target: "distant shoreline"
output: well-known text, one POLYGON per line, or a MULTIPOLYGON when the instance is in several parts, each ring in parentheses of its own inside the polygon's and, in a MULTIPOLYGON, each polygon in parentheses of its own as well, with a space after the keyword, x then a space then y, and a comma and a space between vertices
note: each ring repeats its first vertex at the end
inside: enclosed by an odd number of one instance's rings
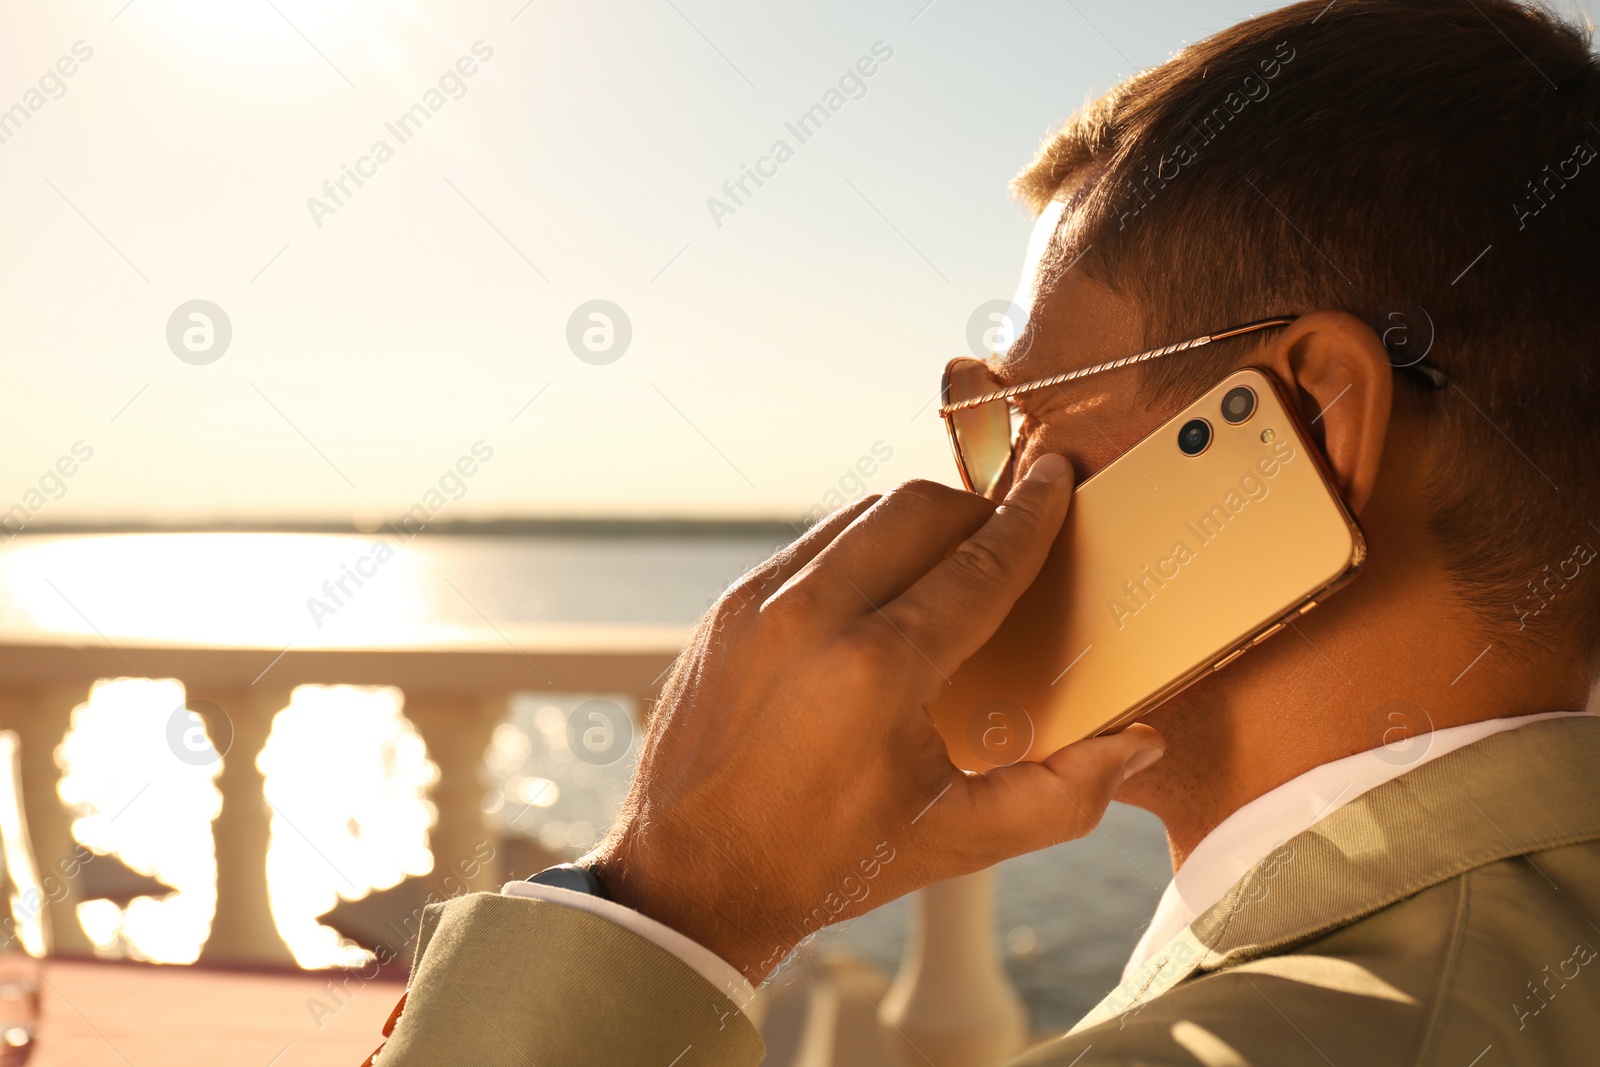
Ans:
MULTIPOLYGON (((455 520, 429 524, 420 534, 439 536, 654 538, 667 537, 724 538, 733 537, 771 538, 792 541, 808 528, 803 518, 790 521, 777 519, 603 518, 509 518, 480 520, 455 520)), ((334 521, 230 522, 197 523, 191 522, 119 521, 68 523, 34 523, 7 540, 32 536, 143 533, 301 533, 371 535, 392 531, 399 520, 390 520, 376 526, 334 521)))

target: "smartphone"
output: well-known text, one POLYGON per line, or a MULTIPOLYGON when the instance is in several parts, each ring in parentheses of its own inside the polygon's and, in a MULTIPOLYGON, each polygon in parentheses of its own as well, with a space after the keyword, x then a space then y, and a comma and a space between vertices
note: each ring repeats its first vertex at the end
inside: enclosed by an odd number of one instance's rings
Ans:
POLYGON ((1366 555, 1365 538, 1331 480, 1326 464, 1269 371, 1246 367, 1229 374, 1207 393, 1076 488, 1069 514, 1040 574, 988 643, 960 667, 930 712, 955 764, 980 772, 1023 759, 1042 760, 1067 743, 1121 728, 1279 631, 1351 580, 1366 555))

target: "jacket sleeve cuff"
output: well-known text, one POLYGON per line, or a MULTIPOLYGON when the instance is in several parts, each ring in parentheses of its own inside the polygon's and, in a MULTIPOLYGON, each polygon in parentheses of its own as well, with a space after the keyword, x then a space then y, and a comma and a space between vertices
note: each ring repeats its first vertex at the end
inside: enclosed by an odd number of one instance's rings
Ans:
POLYGON ((503 895, 535 899, 582 910, 610 921, 664 949, 689 966, 736 1004, 744 1015, 754 1023, 751 1008, 756 991, 739 971, 709 949, 671 928, 623 905, 584 893, 525 881, 513 881, 505 884, 501 891, 503 895))
POLYGON ((502 893, 474 893, 426 908, 418 935, 418 955, 399 1014, 374 1060, 378 1067, 416 1067, 446 1063, 491 1067, 572 1063, 631 1063, 665 1065, 683 1060, 720 1067, 758 1067, 765 1051, 757 1028, 735 1002, 674 953, 589 909, 502 893))

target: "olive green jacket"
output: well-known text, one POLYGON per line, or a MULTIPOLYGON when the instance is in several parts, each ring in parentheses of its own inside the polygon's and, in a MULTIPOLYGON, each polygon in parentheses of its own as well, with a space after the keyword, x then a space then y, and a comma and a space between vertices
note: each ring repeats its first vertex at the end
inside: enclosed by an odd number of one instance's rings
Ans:
MULTIPOLYGON (((1587 716, 1538 722, 1468 745, 1370 791, 1286 843, 1067 1034, 1027 1051, 1016 1067, 1089 1067, 1106 1064, 1504 1067, 1509 1064, 1600 1064, 1600 719, 1587 716)), ((735 1004, 671 953, 601 918, 559 905, 481 893, 430 908, 404 1011, 376 1062, 379 1067, 443 1064, 639 1064, 654 1067, 756 1067, 764 1053, 759 1036, 735 1004)))

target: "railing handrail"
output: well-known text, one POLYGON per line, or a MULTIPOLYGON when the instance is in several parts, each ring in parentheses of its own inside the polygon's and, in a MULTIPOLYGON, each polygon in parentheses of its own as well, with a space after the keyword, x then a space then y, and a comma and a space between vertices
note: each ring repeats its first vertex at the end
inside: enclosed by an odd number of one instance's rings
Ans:
POLYGON ((528 689, 651 694, 687 639, 687 628, 613 629, 610 635, 573 633, 570 640, 545 639, 526 628, 514 627, 491 635, 492 643, 480 635, 454 643, 328 648, 213 646, 175 643, 107 641, 58 635, 23 642, 0 633, 0 679, 8 687, 30 688, 110 677, 175 677, 191 686, 247 688, 264 679, 276 687, 303 684, 393 685, 409 692, 447 692, 463 694, 497 694, 528 689))

